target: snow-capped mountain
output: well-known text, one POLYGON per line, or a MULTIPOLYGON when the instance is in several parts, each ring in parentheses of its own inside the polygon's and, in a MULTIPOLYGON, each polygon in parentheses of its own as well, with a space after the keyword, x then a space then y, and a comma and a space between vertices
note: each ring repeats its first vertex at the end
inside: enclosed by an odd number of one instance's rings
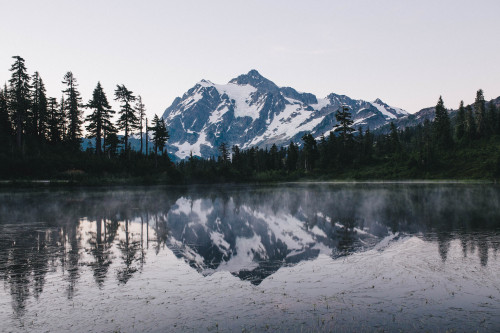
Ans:
POLYGON ((170 107, 166 109, 163 115, 170 132, 169 152, 182 159, 190 155, 205 157, 218 154, 218 147, 223 141, 230 146, 239 145, 242 149, 254 146, 288 145, 290 141, 299 142, 302 136, 309 132, 316 137, 329 133, 336 124, 335 113, 343 103, 350 107, 353 114, 354 126, 374 129, 408 114, 405 110, 389 106, 378 98, 373 102, 352 99, 344 95, 331 94, 322 99, 312 94, 299 92, 290 87, 279 87, 254 70, 231 80, 226 84, 216 84, 206 80, 200 81, 180 98, 176 98, 170 107))
MULTIPOLYGON (((373 247, 390 234, 389 228, 372 222, 365 231, 355 220, 345 219, 333 220, 326 207, 321 207, 323 212, 312 210, 313 205, 295 207, 293 212, 290 207, 272 208, 271 203, 277 204, 274 195, 263 195, 268 199, 254 205, 242 203, 238 197, 220 198, 214 197, 214 199, 182 197, 177 200, 163 219, 168 222, 168 232, 167 245, 177 257, 184 259, 188 264, 206 276, 218 271, 228 271, 242 279, 249 280, 256 285, 284 265, 292 265, 302 261, 315 258, 320 254, 331 255, 335 257, 373 247)), ((295 198, 296 192, 290 198, 295 198)))

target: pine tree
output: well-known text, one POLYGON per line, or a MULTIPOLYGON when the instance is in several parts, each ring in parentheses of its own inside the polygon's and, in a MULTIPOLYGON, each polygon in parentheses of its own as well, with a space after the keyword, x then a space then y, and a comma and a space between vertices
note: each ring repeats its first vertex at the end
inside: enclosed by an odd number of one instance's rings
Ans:
POLYGON ((390 149, 391 153, 395 154, 399 154, 401 151, 401 145, 398 131, 396 127, 392 121, 390 124, 389 142, 390 144, 390 149))
POLYGON ((469 104, 466 108, 466 112, 465 131, 465 137, 469 140, 473 140, 477 135, 476 123, 475 120, 472 107, 469 104))
POLYGON ((269 151, 270 159, 271 164, 270 167, 272 170, 279 170, 281 165, 278 149, 276 145, 277 144, 273 144, 270 149, 269 151))
POLYGON ((462 141, 465 135, 466 119, 466 112, 463 101, 461 101, 460 104, 457 114, 456 118, 455 131, 455 136, 457 140, 458 141, 462 141))
POLYGON ((218 160, 224 164, 227 164, 229 161, 229 157, 230 153, 229 152, 228 145, 224 142, 222 142, 219 146, 218 148, 220 153, 218 160))
POLYGON ((29 124, 30 130, 32 136, 38 138, 39 141, 47 139, 48 115, 48 106, 45 87, 43 81, 40 76, 38 72, 35 72, 32 78, 32 104, 29 124))
POLYGON ((166 143, 169 138, 169 134, 166 128, 163 118, 159 118, 155 113, 155 115, 153 119, 153 125, 151 129, 153 133, 153 142, 155 153, 156 154, 158 154, 158 150, 162 151, 163 153, 163 147, 164 149, 166 143))
POLYGON ((115 100, 121 103, 119 114, 119 118, 117 122, 117 126, 119 130, 123 130, 124 132, 123 140, 125 153, 127 154, 129 151, 128 139, 131 134, 132 130, 137 128, 138 123, 138 119, 131 104, 136 99, 132 91, 128 90, 124 85, 117 85, 115 92, 115 100))
POLYGON ((145 155, 148 156, 149 152, 149 146, 148 148, 149 138, 149 130, 148 123, 148 119, 146 116, 145 123, 145 141, 146 139, 145 146, 145 151, 146 149, 145 155))
POLYGON ((64 95, 64 93, 61 97, 59 105, 59 114, 61 115, 62 123, 61 139, 64 141, 67 141, 68 116, 66 112, 66 105, 64 95))
POLYGON ((298 155, 298 147, 292 142, 291 141, 288 147, 287 153, 286 164, 288 171, 294 171, 297 169, 298 155))
POLYGON ((317 143, 313 136, 309 133, 305 134, 302 138, 304 145, 303 149, 304 159, 304 169, 308 171, 313 170, 315 166, 315 162, 318 157, 318 154, 317 143))
POLYGON ((362 142, 363 150, 362 156, 362 160, 366 162, 371 160, 372 158, 373 149, 374 137, 369 128, 367 128, 362 142))
POLYGON ((435 108, 435 119, 433 125, 433 131, 434 135, 435 143, 440 149, 445 149, 450 147, 452 143, 451 130, 451 126, 449 117, 443 101, 441 95, 435 108))
POLYGON ((338 132, 342 142, 345 148, 352 141, 354 128, 351 127, 353 123, 352 116, 347 105, 343 105, 336 111, 335 116, 338 123, 335 127, 334 132, 338 132))
POLYGON ((82 123, 83 125, 81 106, 81 99, 80 94, 77 89, 78 85, 76 79, 70 71, 66 73, 62 82, 67 87, 63 92, 66 96, 63 106, 68 120, 68 124, 66 140, 70 145, 71 149, 76 151, 80 149, 82 130, 82 123))
POLYGON ((101 156, 101 140, 103 136, 105 130, 113 126, 111 122, 111 118, 115 111, 111 110, 109 103, 100 83, 99 81, 96 87, 93 92, 92 99, 88 101, 87 107, 94 110, 91 114, 87 116, 86 120, 89 124, 86 128, 89 133, 89 138, 95 138, 96 142, 96 154, 101 156))
POLYGON ((109 159, 110 158, 116 155, 120 141, 116 133, 117 132, 107 132, 109 133, 105 133, 105 139, 106 137, 104 144, 105 150, 107 151, 109 159))
POLYGON ((136 104, 135 108, 137 112, 139 123, 138 128, 140 132, 140 152, 142 155, 143 151, 143 122, 145 118, 145 110, 146 112, 145 106, 142 101, 142 96, 138 95, 136 104))
POLYGON ((8 106, 8 102, 7 87, 5 86, 3 90, 0 90, 0 150, 8 151, 10 147, 12 138, 12 125, 10 120, 8 106))
POLYGON ((12 73, 11 79, 9 81, 9 97, 8 99, 10 112, 13 118, 16 135, 16 144, 18 149, 22 149, 23 139, 25 131, 26 119, 27 113, 31 103, 30 98, 30 92, 31 86, 29 82, 30 78, 28 74, 22 57, 18 56, 13 56, 15 61, 10 70, 12 73))
POLYGON ((57 143, 62 141, 62 139, 64 128, 64 113, 62 113, 59 105, 56 98, 48 98, 48 124, 47 122, 48 128, 48 138, 51 143, 57 143))
POLYGON ((497 127, 496 129, 497 121, 497 109, 493 101, 488 102, 488 109, 486 113, 487 123, 488 134, 491 135, 497 132, 497 127))
MULTIPOLYGON (((242 160, 241 151, 238 145, 233 145, 232 150, 232 164, 235 169, 239 171, 241 171, 242 165, 242 160)), ((192 163, 192 153, 190 159, 192 163)))
POLYGON ((486 135, 485 131, 487 130, 486 117, 485 102, 483 92, 480 88, 477 92, 475 101, 474 106, 476 117, 476 128, 478 136, 478 137, 482 137, 486 135))

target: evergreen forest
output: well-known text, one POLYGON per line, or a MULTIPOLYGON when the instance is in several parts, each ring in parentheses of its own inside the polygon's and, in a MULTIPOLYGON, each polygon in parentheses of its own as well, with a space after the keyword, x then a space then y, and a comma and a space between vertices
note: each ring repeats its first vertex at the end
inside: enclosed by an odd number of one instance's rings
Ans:
POLYGON ((300 142, 290 142, 288 146, 255 147, 244 149, 223 143, 218 147, 219 154, 206 159, 193 156, 174 164, 166 152, 169 133, 163 119, 157 115, 147 120, 145 104, 141 97, 122 84, 117 84, 111 96, 107 94, 98 81, 92 95, 84 99, 79 92, 77 79, 70 70, 62 77, 61 98, 47 96, 43 80, 38 72, 29 75, 23 58, 15 55, 10 70, 11 76, 0 90, 0 179, 7 183, 44 180, 92 185, 109 184, 179 184, 237 182, 260 182, 314 180, 354 180, 473 179, 494 180, 500 178, 500 113, 498 100, 486 101, 482 90, 477 90, 473 105, 465 105, 462 101, 456 110, 447 109, 441 96, 436 102, 433 120, 427 119, 413 126, 402 127, 392 123, 372 131, 368 128, 355 127, 348 107, 342 106, 335 114, 338 124, 333 131, 316 138, 310 133, 304 133, 300 142), (133 136, 140 139, 140 149, 133 149, 129 139, 133 136), (95 143, 92 147, 82 150, 83 136, 95 143), (112 98, 121 105, 118 110, 113 110, 107 98, 112 98))

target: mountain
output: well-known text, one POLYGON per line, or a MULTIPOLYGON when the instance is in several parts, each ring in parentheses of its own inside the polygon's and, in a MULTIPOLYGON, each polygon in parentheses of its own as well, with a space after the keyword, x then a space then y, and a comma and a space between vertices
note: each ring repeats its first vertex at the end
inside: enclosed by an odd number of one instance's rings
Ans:
POLYGON ((211 198, 192 196, 180 197, 167 213, 157 216, 160 225, 168 225, 168 235, 166 243, 176 257, 180 258, 204 275, 209 275, 218 271, 228 271, 243 280, 247 280, 256 285, 281 267, 296 264, 302 261, 316 258, 320 254, 338 257, 377 246, 384 239, 395 236, 388 227, 376 221, 368 221, 345 218, 336 218, 331 213, 346 216, 352 207, 346 204, 346 196, 340 197, 341 193, 329 194, 337 200, 333 202, 328 200, 318 203, 313 193, 306 189, 293 192, 265 191, 256 197, 248 196, 244 193, 221 197, 214 194, 211 198), (304 204, 298 204, 300 198, 304 198, 304 204))
POLYGON ((260 147, 269 147, 273 144, 288 145, 290 141, 299 142, 302 136, 309 132, 316 137, 329 133, 336 124, 335 113, 342 104, 349 106, 353 114, 354 126, 373 129, 409 114, 405 111, 389 105, 378 99, 372 102, 353 99, 347 96, 333 93, 322 99, 310 93, 299 92, 290 87, 279 87, 255 70, 252 70, 231 80, 226 84, 216 84, 206 80, 200 81, 181 97, 177 97, 165 111, 163 115, 170 133, 168 151, 180 159, 186 158, 191 154, 205 158, 218 155, 218 147, 223 141, 230 146, 237 145, 241 148, 260 147))

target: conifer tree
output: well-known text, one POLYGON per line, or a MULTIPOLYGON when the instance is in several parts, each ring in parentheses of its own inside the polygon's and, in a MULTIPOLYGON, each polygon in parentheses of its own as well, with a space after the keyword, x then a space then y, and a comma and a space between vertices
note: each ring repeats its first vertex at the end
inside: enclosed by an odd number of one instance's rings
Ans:
POLYGON ((390 145, 390 149, 391 153, 395 154, 399 154, 401 150, 401 145, 399 137, 399 134, 397 129, 393 122, 391 122, 390 125, 389 141, 390 145))
POLYGON ((475 101, 474 106, 476 117, 476 128, 478 136, 478 137, 482 137, 487 133, 485 133, 487 125, 486 122, 486 117, 485 102, 483 92, 480 88, 477 92, 475 101))
POLYGON ((455 136, 457 140, 458 141, 462 141, 465 135, 466 117, 466 111, 465 109, 463 100, 462 100, 459 107, 456 118, 455 131, 455 136))
POLYGON ((363 138, 362 144, 363 148, 362 159, 364 161, 370 161, 372 158, 373 149, 374 137, 369 128, 368 127, 363 138))
POLYGON ((352 116, 347 105, 343 105, 336 111, 335 116, 338 123, 335 127, 334 132, 338 132, 344 147, 346 147, 352 140, 354 128, 351 127, 353 123, 352 116))
POLYGON ((474 139, 477 135, 476 123, 475 120, 472 107, 469 104, 466 108, 466 112, 465 131, 465 137, 469 140, 470 140, 474 139))
POLYGON ((19 56, 13 56, 15 61, 10 70, 12 73, 11 79, 9 81, 9 97, 8 99, 10 112, 13 120, 16 134, 16 144, 18 149, 22 149, 23 138, 25 130, 26 119, 27 113, 31 103, 30 100, 30 92, 31 86, 29 82, 30 77, 27 73, 23 58, 19 56))
POLYGON ((113 126, 111 122, 111 118, 115 111, 111 110, 109 103, 100 83, 99 81, 96 87, 93 92, 92 99, 88 101, 87 107, 93 110, 91 114, 87 116, 86 121, 89 123, 86 128, 89 133, 89 138, 95 138, 96 142, 96 154, 101 156, 101 140, 103 136, 105 130, 113 126))
POLYGON ((290 142, 290 144, 288 147, 287 153, 286 164, 288 171, 294 171, 297 169, 298 155, 299 155, 298 148, 293 142, 290 142))
POLYGON ((159 118, 155 113, 155 115, 153 119, 153 125, 151 129, 152 130, 154 150, 155 150, 155 154, 158 154, 158 150, 162 151, 163 153, 163 147, 164 149, 166 143, 169 138, 169 134, 166 128, 163 118, 159 118))
POLYGON ((48 138, 51 143, 56 143, 61 142, 63 138, 65 117, 64 116, 64 111, 60 106, 56 98, 48 98, 48 124, 47 122, 48 128, 48 138))
POLYGON ((10 146, 12 137, 12 127, 9 115, 8 108, 8 102, 7 87, 5 86, 3 90, 0 90, 0 146, 0 150, 8 150, 10 146))
POLYGON ((487 123, 488 134, 491 135, 497 132, 497 109, 493 101, 488 102, 488 108, 486 113, 487 123))
POLYGON ((112 131, 110 132, 105 132, 105 139, 106 137, 104 144, 105 150, 107 151, 108 157, 109 158, 116 155, 120 141, 116 133, 116 131, 112 131))
POLYGON ((32 136, 38 138, 39 141, 46 139, 47 135, 47 128, 48 116, 46 90, 43 81, 40 76, 38 72, 35 72, 32 78, 32 104, 29 124, 30 130, 32 136))
POLYGON ((219 161, 225 164, 229 162, 229 157, 230 153, 229 152, 228 145, 224 142, 223 142, 219 145, 218 149, 220 153, 219 157, 219 161))
POLYGON ((275 145, 277 144, 273 144, 270 149, 269 151, 270 159, 270 166, 272 170, 279 170, 280 168, 280 163, 281 165, 278 149, 279 148, 275 145))
POLYGON ((317 142, 316 141, 313 136, 309 133, 305 134, 302 138, 304 145, 303 149, 304 159, 304 169, 308 171, 313 170, 315 166, 315 162, 318 156, 317 142))
MULTIPOLYGON (((232 163, 233 167, 237 170, 241 170, 242 166, 242 157, 240 148, 236 145, 233 145, 232 150, 232 163)), ((192 152, 190 159, 192 163, 192 152)))
POLYGON ((145 123, 145 151, 146 149, 145 155, 148 156, 149 152, 149 130, 148 123, 148 119, 146 116, 145 123))
POLYGON ((441 95, 435 108, 435 119, 433 124, 433 128, 435 143, 439 148, 444 149, 449 148, 452 143, 451 130, 451 126, 449 117, 443 101, 441 95))
POLYGON ((137 128, 138 123, 138 119, 131 104, 136 99, 132 91, 128 90, 124 85, 117 85, 115 92, 115 100, 121 102, 119 114, 119 118, 117 122, 117 126, 119 130, 123 130, 124 132, 123 140, 125 153, 128 153, 129 151, 128 139, 131 134, 132 130, 137 128))
POLYGON ((145 106, 142 101, 142 99, 141 95, 138 95, 135 108, 136 108, 137 114, 139 121, 138 127, 140 135, 140 152, 142 155, 143 151, 143 122, 145 118, 145 110, 146 112, 145 106))
POLYGON ((63 105, 68 121, 67 134, 66 139, 72 150, 79 150, 81 141, 83 119, 82 121, 81 100, 80 94, 77 89, 78 85, 76 79, 71 71, 66 73, 62 82, 67 87, 63 92, 66 97, 63 105))

